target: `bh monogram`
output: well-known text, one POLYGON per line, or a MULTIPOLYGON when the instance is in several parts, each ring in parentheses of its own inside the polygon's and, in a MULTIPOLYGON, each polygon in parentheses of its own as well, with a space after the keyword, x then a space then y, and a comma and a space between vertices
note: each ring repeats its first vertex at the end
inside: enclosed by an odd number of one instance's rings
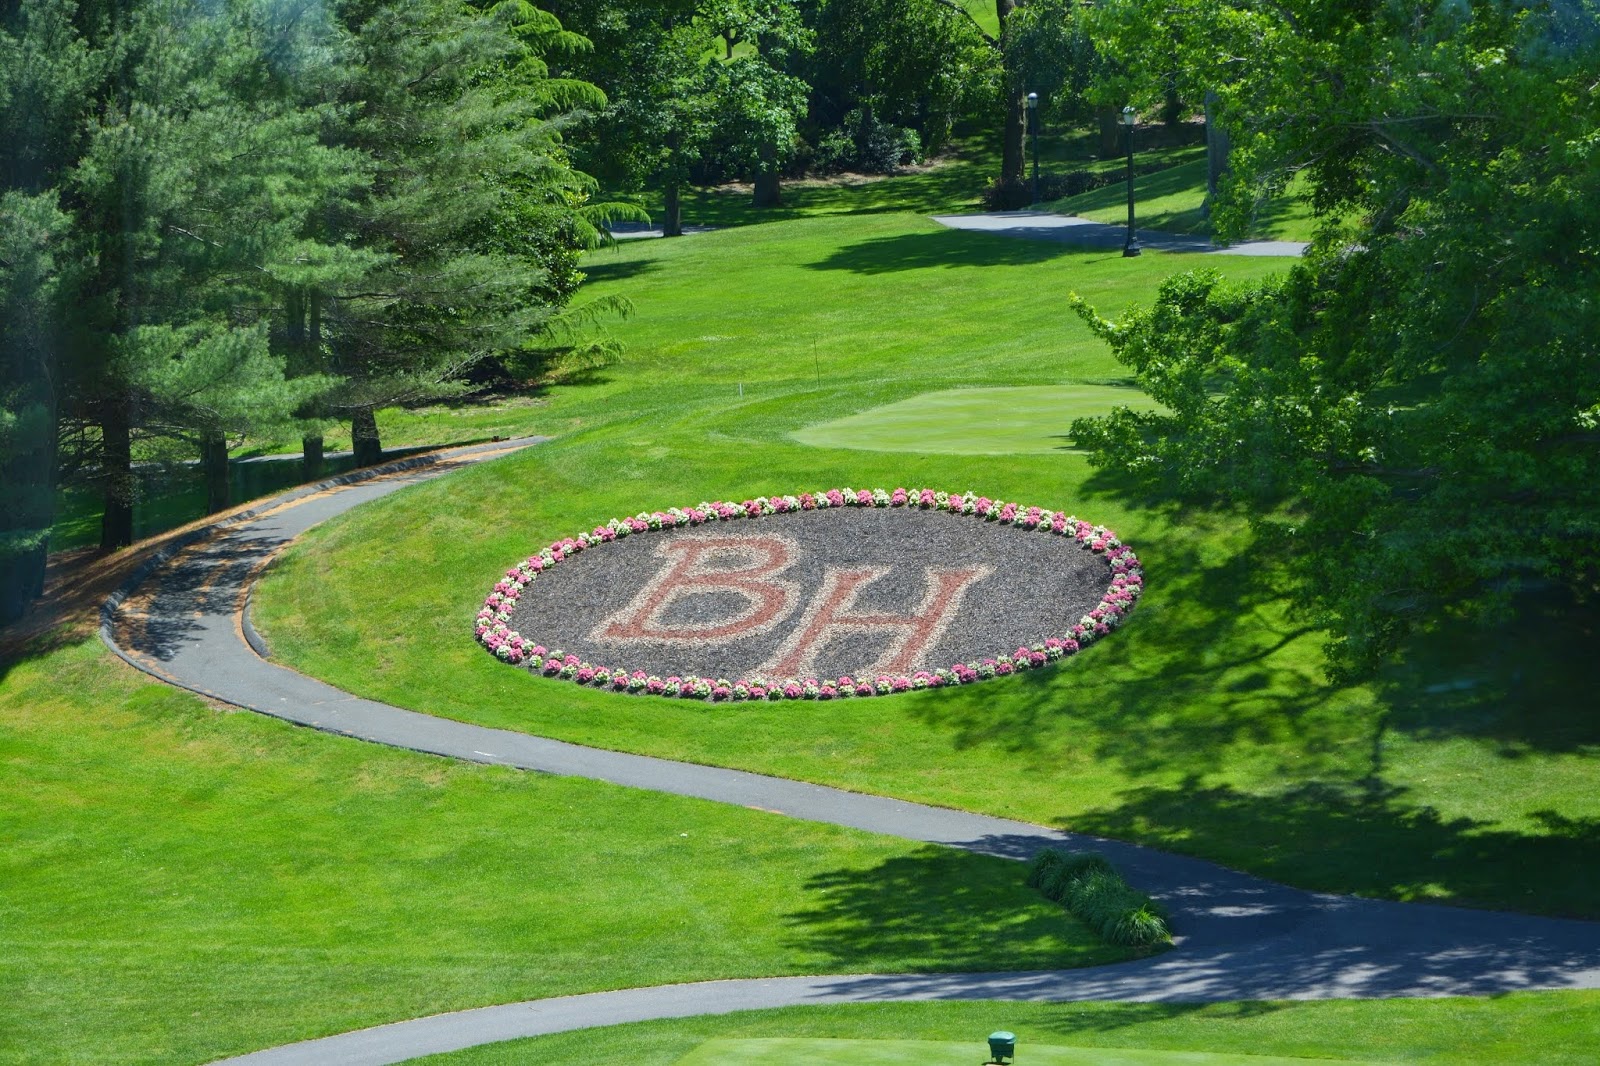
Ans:
MULTIPOLYGON (((630 602, 598 624, 590 634, 592 639, 624 643, 682 644, 702 647, 728 643, 772 630, 794 614, 802 596, 799 584, 781 576, 798 562, 800 552, 794 540, 778 535, 726 534, 663 540, 654 550, 664 565, 630 602), (721 609, 719 617, 706 617, 707 607, 699 604, 692 620, 668 621, 674 605, 688 596, 729 593, 738 603, 721 609)), ((924 567, 924 590, 920 603, 906 614, 861 608, 857 602, 866 590, 893 570, 888 565, 824 569, 821 585, 799 613, 798 621, 758 672, 785 677, 803 677, 816 672, 818 659, 832 641, 887 636, 876 659, 856 669, 863 673, 906 673, 916 667, 924 654, 937 642, 972 586, 993 572, 991 567, 924 567)))

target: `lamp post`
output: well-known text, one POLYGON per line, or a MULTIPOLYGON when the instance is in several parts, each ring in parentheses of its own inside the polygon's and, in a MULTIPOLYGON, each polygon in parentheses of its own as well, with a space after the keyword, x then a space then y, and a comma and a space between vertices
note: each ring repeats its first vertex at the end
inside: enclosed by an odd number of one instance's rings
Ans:
POLYGON ((1038 137, 1039 136, 1037 111, 1038 103, 1038 93, 1029 91, 1026 98, 1027 112, 1032 134, 1032 154, 1033 158, 1032 177, 1032 204, 1036 205, 1040 202, 1039 184, 1038 137))
POLYGON ((1142 253, 1136 237, 1133 161, 1133 134, 1137 116, 1135 109, 1131 105, 1125 107, 1122 112, 1123 123, 1127 128, 1127 186, 1128 208, 1127 233, 1123 256, 1128 257, 1138 256, 1142 253))

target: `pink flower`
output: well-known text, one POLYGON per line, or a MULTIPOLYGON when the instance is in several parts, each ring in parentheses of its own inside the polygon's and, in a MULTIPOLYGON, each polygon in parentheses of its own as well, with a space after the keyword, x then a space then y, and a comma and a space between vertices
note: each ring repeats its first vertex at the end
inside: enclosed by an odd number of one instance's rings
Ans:
POLYGON ((815 499, 810 493, 801 493, 798 498, 803 510, 811 510, 815 508, 815 499))

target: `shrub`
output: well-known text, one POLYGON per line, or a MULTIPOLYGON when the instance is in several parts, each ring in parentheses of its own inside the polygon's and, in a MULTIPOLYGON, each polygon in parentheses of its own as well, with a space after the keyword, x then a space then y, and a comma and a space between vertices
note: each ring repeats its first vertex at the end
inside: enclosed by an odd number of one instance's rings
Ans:
POLYGON ((1046 848, 1035 857, 1029 868, 1026 882, 1048 898, 1059 903, 1109 944, 1147 948, 1172 942, 1164 910, 1153 900, 1129 886, 1102 855, 1088 853, 1069 853, 1046 848))
POLYGON ((920 161, 922 154, 921 139, 915 130, 878 120, 870 109, 856 109, 847 114, 839 127, 829 131, 819 138, 813 153, 812 168, 823 173, 851 170, 863 173, 889 174, 920 161))

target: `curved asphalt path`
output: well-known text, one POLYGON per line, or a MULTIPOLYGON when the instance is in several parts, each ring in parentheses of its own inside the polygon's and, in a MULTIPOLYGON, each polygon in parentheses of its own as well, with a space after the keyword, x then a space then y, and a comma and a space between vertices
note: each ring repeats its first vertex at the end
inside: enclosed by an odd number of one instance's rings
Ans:
POLYGON ((418 481, 540 442, 532 438, 423 456, 289 492, 176 542, 150 560, 104 605, 101 637, 123 659, 158 678, 224 702, 334 733, 438 755, 587 778, 722 802, 1018 860, 1050 845, 1102 851, 1134 883, 1169 905, 1179 938, 1175 949, 1152 959, 1090 969, 1030 973, 820 976, 724 981, 623 990, 497 1006, 407 1021, 254 1053, 228 1062, 290 1066, 385 1063, 512 1038, 632 1021, 830 1002, 910 1000, 1201 1001, 1467 995, 1538 989, 1600 988, 1600 924, 1359 899, 1300 891, 1197 860, 1124 843, 1087 838, 1018 822, 742 772, 607 751, 447 720, 356 697, 267 661, 267 648, 249 625, 249 591, 261 570, 292 538, 329 517, 418 481))

